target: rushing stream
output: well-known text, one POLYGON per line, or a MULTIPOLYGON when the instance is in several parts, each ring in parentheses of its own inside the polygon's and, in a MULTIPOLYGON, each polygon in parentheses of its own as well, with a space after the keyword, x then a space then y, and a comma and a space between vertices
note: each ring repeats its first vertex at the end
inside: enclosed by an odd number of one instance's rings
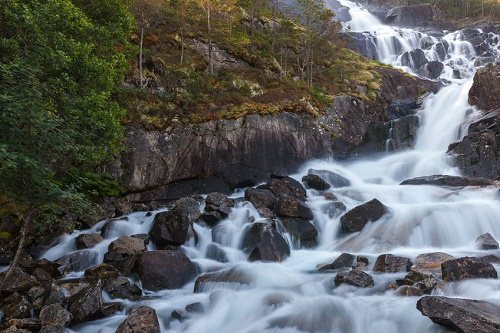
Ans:
MULTIPOLYGON (((366 256, 370 261, 369 272, 378 255, 385 253, 406 256, 413 260, 419 254, 440 251, 456 256, 485 256, 499 251, 478 251, 474 239, 487 231, 500 240, 500 197, 497 189, 483 188, 450 189, 431 186, 400 186, 401 181, 412 177, 438 174, 459 175, 452 159, 446 155, 448 145, 464 135, 464 123, 479 112, 468 105, 467 99, 474 72, 474 48, 456 32, 439 37, 429 36, 415 30, 386 26, 364 9, 349 1, 340 2, 350 8, 354 20, 348 23, 351 30, 373 35, 379 60, 407 70, 412 70, 401 65, 401 54, 419 47, 424 40, 437 44, 444 40, 449 44, 445 59, 440 59, 446 67, 440 77, 448 84, 437 93, 426 98, 419 113, 422 119, 414 149, 346 162, 327 160, 309 161, 293 178, 300 180, 310 168, 334 171, 350 180, 352 186, 329 189, 350 209, 376 197, 392 211, 376 223, 370 223, 361 232, 339 237, 339 216, 328 211, 328 201, 316 191, 308 189, 308 204, 314 212, 314 223, 319 232, 319 245, 312 249, 300 249, 298 242, 286 235, 292 249, 291 256, 282 263, 248 262, 240 247, 245 226, 253 218, 262 219, 250 203, 238 203, 228 218, 220 223, 214 232, 209 228, 194 224, 200 240, 183 246, 183 251, 205 271, 231 266, 251 279, 250 285, 215 285, 201 293, 193 293, 194 281, 178 290, 168 290, 146 294, 155 297, 138 303, 155 307, 163 332, 255 332, 418 333, 447 331, 423 316, 415 307, 418 297, 399 297, 386 285, 406 273, 382 274, 373 273, 375 287, 365 289, 344 285, 334 288, 333 282, 334 272, 317 272, 317 267, 331 262, 343 252, 366 256), (170 318, 171 311, 195 302, 202 302, 207 310, 182 323, 170 318), (207 246, 216 240, 226 252, 229 262, 222 263, 206 258, 207 246), (216 301, 208 299, 215 289, 221 289, 216 294, 216 301), (461 79, 453 73, 458 69, 461 79)), ((433 292, 443 295, 500 302, 500 280, 469 280, 451 284, 433 292)), ((154 217, 141 212, 130 215, 128 221, 116 221, 108 232, 106 239, 93 249, 95 263, 101 262, 110 242, 120 236, 150 232, 154 217)), ((74 238, 81 233, 98 232, 105 222, 101 222, 91 229, 63 236, 59 243, 42 256, 53 261, 75 250, 74 238)), ((73 332, 113 332, 126 315, 126 310, 113 316, 73 327, 73 332)), ((440 58, 434 46, 425 51, 426 57, 431 60, 440 58)), ((124 300, 127 307, 139 304, 124 300)), ((240 191, 232 197, 242 197, 240 191)))

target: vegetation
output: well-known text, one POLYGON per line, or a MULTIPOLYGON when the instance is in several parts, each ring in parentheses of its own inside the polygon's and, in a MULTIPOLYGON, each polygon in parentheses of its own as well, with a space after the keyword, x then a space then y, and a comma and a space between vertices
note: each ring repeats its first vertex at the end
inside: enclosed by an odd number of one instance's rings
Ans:
POLYGON ((23 233, 32 221, 58 227, 51 223, 65 210, 77 214, 90 214, 89 199, 95 191, 93 184, 95 180, 87 175, 119 151, 122 134, 120 121, 124 114, 123 109, 111 98, 115 89, 122 81, 127 65, 125 52, 133 21, 124 0, 0 0, 0 110, 0 185, 2 205, 15 204, 17 214, 24 222, 23 233))

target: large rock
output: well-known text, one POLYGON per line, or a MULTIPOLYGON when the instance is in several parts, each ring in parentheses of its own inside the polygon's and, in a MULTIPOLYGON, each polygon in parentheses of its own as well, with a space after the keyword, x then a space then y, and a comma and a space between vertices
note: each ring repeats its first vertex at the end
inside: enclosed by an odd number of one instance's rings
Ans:
POLYGON ((318 270, 322 271, 333 270, 343 268, 348 268, 352 267, 355 262, 356 258, 355 256, 348 253, 343 253, 331 263, 323 266, 318 270))
POLYGON ((134 309, 129 315, 119 326, 116 331, 116 333, 161 333, 159 322, 156 313, 156 312, 153 308, 142 306, 141 307, 134 309))
POLYGON ((73 295, 69 297, 68 302, 69 306, 68 307, 69 312, 73 315, 73 323, 79 323, 93 319, 98 318, 100 308, 103 304, 102 291, 102 285, 101 281, 97 279, 98 280, 85 280, 77 286, 77 291, 73 295))
POLYGON ((96 245, 102 241, 103 241, 103 239, 100 234, 81 234, 75 239, 76 245, 78 249, 85 249, 94 247, 96 245))
POLYGON ((492 264, 484 261, 479 258, 471 257, 461 257, 463 258, 454 259, 447 261, 442 264, 442 277, 444 281, 458 281, 468 279, 473 279, 486 278, 497 279, 498 277, 496 270, 492 264))
POLYGON ((25 297, 20 294, 16 292, 10 292, 0 291, 0 313, 3 313, 3 320, 14 319, 31 318, 31 312, 33 311, 33 307, 31 303, 25 297))
POLYGON ((346 187, 351 185, 351 182, 346 178, 334 172, 326 170, 321 170, 309 169, 308 172, 309 175, 314 175, 319 177, 327 182, 332 186, 336 188, 346 187))
POLYGON ((68 311, 64 309, 61 305, 57 304, 51 304, 49 305, 45 305, 41 310, 39 316, 40 321, 42 328, 51 327, 49 328, 54 328, 58 327, 63 328, 69 326, 74 316, 68 311))
POLYGON ((395 25, 407 27, 411 27, 424 26, 429 24, 433 20, 434 16, 433 9, 432 5, 428 4, 419 4, 417 5, 411 5, 395 7, 388 12, 386 16, 386 19, 388 23, 395 25))
POLYGON ((276 210, 276 214, 280 217, 293 218, 298 218, 308 220, 313 220, 313 214, 310 208, 304 203, 298 199, 289 195, 281 195, 278 200, 275 210, 276 210))
POLYGON ((214 193, 209 194, 205 200, 206 204, 204 213, 201 216, 202 220, 208 224, 213 226, 219 222, 227 217, 230 213, 232 207, 234 207, 234 203, 232 199, 221 193, 214 193))
POLYGON ((284 238, 273 228, 271 224, 262 222, 258 222, 252 224, 248 229, 244 237, 242 246, 245 252, 249 253, 249 260, 275 261, 278 262, 287 258, 290 254, 290 249, 284 238))
POLYGON ((180 288, 194 278, 197 272, 196 266, 182 252, 178 251, 156 250, 158 251, 143 252, 137 263, 137 271, 142 282, 144 288, 151 290, 172 289, 180 288))
POLYGON ((495 240, 491 234, 487 233, 481 235, 476 239, 476 243, 480 249, 485 250, 490 250, 499 249, 499 245, 498 241, 495 240))
POLYGON ((369 59, 376 60, 378 56, 376 43, 373 37, 369 33, 351 32, 346 32, 344 33, 340 33, 340 36, 345 43, 348 48, 364 56, 369 59))
POLYGON ((411 68, 415 70, 418 70, 423 66, 428 63, 428 60, 425 55, 422 49, 416 49, 408 52, 405 52, 401 57, 401 62, 403 66, 406 66, 411 68))
POLYGON ((245 192, 245 199, 252 203, 253 206, 257 209, 267 208, 268 209, 273 210, 275 205, 276 199, 275 195, 270 191, 266 189, 249 188, 245 192))
POLYGON ((195 293, 200 292, 213 291, 214 289, 231 287, 234 289, 238 289, 242 287, 250 284, 251 280, 248 276, 241 272, 233 268, 234 269, 230 269, 211 273, 204 274, 197 278, 195 282, 194 291, 195 293))
POLYGON ((330 188, 332 186, 320 177, 316 175, 310 174, 308 175, 307 175, 302 178, 302 182, 306 185, 307 188, 314 189, 320 191, 326 190, 330 188))
POLYGON ((108 247, 108 251, 104 257, 104 262, 112 265, 125 274, 130 274, 133 270, 136 262, 139 256, 142 252, 146 250, 145 246, 144 241, 138 238, 122 236, 117 239, 111 243, 108 247))
POLYGON ((363 204, 352 209, 342 216, 340 220, 342 227, 343 232, 347 233, 352 232, 356 232, 361 231, 368 222, 375 222, 388 212, 388 208, 382 204, 378 199, 374 199, 370 201, 363 204))
POLYGON ((479 69, 474 76, 474 82, 469 92, 469 103, 485 111, 491 110, 500 107, 500 64, 491 64, 479 69))
POLYGON ((173 208, 172 210, 158 213, 154 219, 153 226, 149 233, 151 239, 157 248, 161 249, 170 246, 180 246, 187 240, 189 229, 191 224, 188 213, 185 210, 173 208))
POLYGON ((281 223, 284 229, 291 235, 296 239, 299 240, 301 245, 307 247, 311 247, 317 245, 318 231, 314 224, 307 220, 299 218, 282 218, 281 223))
POLYGON ((478 186, 489 186, 494 184, 492 180, 482 178, 464 177, 444 175, 434 175, 430 176, 426 176, 418 177, 406 180, 401 183, 401 185, 430 185, 450 187, 455 187, 478 186))
POLYGON ((405 271, 409 271, 412 265, 411 259, 404 257, 396 256, 389 254, 383 254, 378 257, 372 270, 376 272, 393 273, 405 271))
POLYGON ((294 179, 290 177, 279 177, 273 176, 266 185, 269 190, 277 196, 288 195, 298 200, 305 201, 306 195, 306 191, 304 187, 301 183, 294 179))
POLYGON ((441 274, 441 265, 445 262, 449 260, 455 259, 454 257, 448 254, 441 252, 434 252, 432 253, 427 253, 418 255, 415 259, 414 265, 412 266, 412 270, 418 271, 418 272, 426 274, 430 273, 441 274))
POLYGON ((436 79, 440 76, 444 69, 444 66, 442 62, 438 61, 429 61, 429 62, 423 65, 420 69, 419 73, 422 75, 431 79, 436 79))
POLYGON ((490 303, 483 301, 435 296, 426 296, 417 301, 417 309, 425 316, 429 317, 434 323, 445 326, 461 333, 496 333, 500 332, 500 306, 495 304, 490 303))
POLYGON ((372 277, 368 274, 360 270, 352 270, 348 272, 341 272, 336 275, 334 282, 336 286, 340 286, 342 284, 348 284, 357 287, 368 288, 374 286, 374 281, 372 277))

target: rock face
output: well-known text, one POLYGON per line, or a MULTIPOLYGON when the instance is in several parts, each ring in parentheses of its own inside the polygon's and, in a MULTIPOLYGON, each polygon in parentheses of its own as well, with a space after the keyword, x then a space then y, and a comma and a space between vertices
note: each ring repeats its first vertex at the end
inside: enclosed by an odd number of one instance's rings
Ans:
POLYGON ((231 188, 250 185, 266 179, 273 174, 281 175, 295 172, 305 161, 326 156, 345 157, 359 146, 369 144, 382 152, 385 148, 386 130, 380 137, 369 135, 372 128, 389 120, 389 113, 398 106, 405 105, 416 107, 419 97, 423 92, 436 90, 437 84, 409 77, 393 69, 381 69, 380 91, 376 102, 370 103, 347 96, 336 97, 329 108, 316 117, 307 113, 284 112, 274 115, 248 115, 235 120, 216 120, 198 124, 185 125, 176 123, 164 130, 147 130, 137 123, 130 124, 126 129, 124 154, 114 167, 114 176, 121 180, 132 201, 170 200, 189 195, 186 191, 195 191, 199 193, 208 193, 214 191, 225 193, 231 188), (357 115, 355 120, 351 114, 357 115))
POLYGON ((445 326, 461 333, 495 333, 500 331, 500 306, 487 302, 475 300, 441 297, 439 296, 426 296, 417 301, 417 309, 425 316, 429 317, 434 323, 445 326))
POLYGON ((340 221, 341 223, 343 232, 347 233, 352 232, 356 232, 361 231, 368 222, 375 222, 388 212, 388 208, 382 204, 379 200, 374 199, 354 208, 341 217, 340 221))
POLYGON ((452 187, 480 186, 489 186, 494 184, 492 180, 481 178, 465 177, 442 175, 434 175, 432 176, 428 176, 418 177, 406 180, 401 183, 401 185, 430 185, 452 187))
POLYGON ((138 274, 143 284, 144 288, 151 290, 172 289, 176 289, 181 287, 194 278, 197 272, 196 266, 182 252, 176 251, 157 250, 142 253, 137 263, 137 268, 138 274))
POLYGON ((394 25, 409 27, 424 26, 428 25, 434 18, 433 7, 429 4, 422 4, 420 5, 414 5, 402 6, 396 7, 392 9, 387 13, 386 18, 387 22, 394 25))
POLYGON ((336 286, 338 286, 345 283, 357 287, 368 288, 374 286, 374 281, 372 277, 368 274, 362 271, 358 270, 352 270, 349 272, 342 272, 337 274, 334 281, 336 286))
POLYGON ((469 92, 469 102, 471 105, 475 105, 479 108, 486 111, 500 107, 500 64, 488 64, 488 65, 478 70, 474 77, 474 82, 469 92))
POLYGON ((484 261, 479 258, 469 257, 464 257, 462 258, 454 259, 447 261, 442 264, 442 277, 444 281, 458 281, 468 279, 489 278, 493 279, 497 279, 498 277, 496 270, 492 264, 484 261))
POLYGON ((341 38, 345 41, 347 47, 352 50, 370 59, 375 60, 377 59, 377 50, 376 45, 373 39, 368 33, 353 32, 340 33, 341 38))
POLYGON ((253 261, 257 260, 268 261, 274 261, 278 262, 287 258, 290 254, 290 250, 288 245, 282 236, 268 223, 264 223, 258 222, 251 225, 247 231, 243 241, 243 248, 249 255, 249 260, 253 261))
POLYGON ((130 314, 119 326, 116 331, 116 333, 159 333, 161 332, 156 312, 153 308, 142 306, 141 307, 134 309, 130 314))

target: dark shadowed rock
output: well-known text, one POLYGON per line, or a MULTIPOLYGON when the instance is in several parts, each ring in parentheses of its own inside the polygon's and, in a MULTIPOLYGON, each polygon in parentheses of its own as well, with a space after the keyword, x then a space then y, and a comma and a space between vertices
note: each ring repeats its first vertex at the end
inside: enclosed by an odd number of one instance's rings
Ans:
POLYGON ((122 236, 117 239, 111 243, 108 247, 108 251, 104 257, 104 262, 114 266, 120 271, 127 275, 133 271, 135 264, 139 256, 142 252, 146 250, 143 240, 137 238, 122 236))
POLYGON ((352 270, 348 272, 341 272, 336 275, 334 282, 337 287, 345 283, 357 287, 368 288, 374 286, 374 281, 372 277, 368 274, 362 271, 358 270, 352 270))
POLYGON ((74 316, 68 311, 64 309, 61 305, 57 304, 51 304, 49 305, 45 305, 41 310, 39 316, 40 322, 42 327, 59 327, 63 328, 69 326, 74 316))
POLYGON ((190 222, 193 222, 200 218, 201 212, 200 214, 199 206, 200 206, 199 202, 192 198, 182 198, 178 200, 174 203, 174 205, 175 209, 179 210, 187 214, 187 216, 190 222))
POLYGON ((80 249, 85 249, 94 247, 96 245, 102 241, 103 241, 103 239, 100 234, 81 234, 75 239, 77 248, 80 249))
POLYGON ((308 172, 309 175, 315 175, 319 177, 329 183, 329 184, 335 188, 347 187, 351 185, 351 182, 346 178, 334 172, 325 170, 321 170, 309 169, 308 172))
POLYGON ((257 209, 267 208, 273 211, 276 200, 275 195, 270 191, 266 189, 249 188, 245 192, 245 199, 252 203, 253 206, 257 209))
POLYGON ((500 306, 490 303, 482 301, 466 299, 452 298, 437 296, 426 296, 417 301, 417 308, 423 315, 428 317, 435 323, 452 329, 458 332, 467 333, 496 333, 500 332, 500 306))
POLYGON ((428 4, 419 4, 415 5, 410 5, 394 7, 386 14, 386 18, 387 22, 391 24, 405 27, 409 27, 424 26, 428 24, 432 21, 434 16, 433 9, 432 5, 428 4))
POLYGON ((212 243, 207 246, 207 250, 206 257, 223 263, 229 262, 229 260, 227 256, 225 251, 218 245, 216 243, 212 243))
POLYGON ((123 311, 124 307, 123 303, 119 302, 111 302, 109 303, 103 303, 103 304, 100 309, 100 313, 103 317, 107 317, 117 312, 123 311))
POLYGON ((424 293, 418 288, 413 286, 401 286, 396 290, 396 294, 400 296, 410 296, 408 297, 415 296, 420 296, 424 293))
POLYGON ((355 256, 348 253, 343 253, 330 264, 325 265, 319 268, 320 271, 325 271, 343 268, 348 267, 348 268, 352 267, 356 259, 356 257, 355 256))
POLYGON ((500 107, 500 64, 490 64, 478 70, 474 77, 474 82, 469 92, 469 103, 476 106, 484 111, 488 111, 500 107))
POLYGON ((401 185, 430 185, 452 187, 480 186, 488 186, 493 185, 493 181, 487 179, 479 178, 465 177, 442 175, 435 175, 429 176, 418 177, 406 180, 401 183, 401 185))
POLYGON ((232 207, 234 207, 234 201, 223 194, 219 193, 210 193, 206 199, 206 203, 205 210, 201 216, 202 220, 209 225, 214 226, 220 221, 228 217, 230 213, 232 207))
POLYGON ((172 289, 180 288, 195 277, 197 270, 195 265, 181 252, 177 251, 157 250, 142 253, 137 263, 137 271, 142 282, 144 288, 151 290, 172 289))
POLYGON ((481 235, 476 239, 476 243, 480 249, 485 250, 490 250, 499 249, 499 243, 495 240, 491 234, 487 233, 481 235))
POLYGON ((342 216, 340 220, 342 226, 342 230, 344 233, 355 232, 361 231, 368 222, 375 222, 388 212, 388 208, 382 204, 379 200, 374 199, 354 208, 349 211, 342 216))
POLYGON ((31 313, 33 308, 29 301, 25 297, 20 294, 16 292, 12 292, 0 291, 0 312, 3 313, 4 320, 12 319, 16 318, 18 319, 27 318, 31 318, 31 313))
POLYGON ((422 66, 420 70, 420 74, 427 77, 431 79, 438 79, 444 69, 444 64, 439 61, 429 61, 429 62, 422 66))
POLYGON ((283 237, 268 223, 257 222, 259 223, 253 223, 248 229, 244 237, 242 246, 245 252, 249 253, 249 260, 253 261, 257 260, 270 261, 281 261, 287 258, 290 254, 290 250, 288 245, 283 237))
POLYGON ((161 332, 156 312, 153 308, 142 306, 141 307, 134 309, 129 315, 119 326, 116 331, 116 333, 159 333, 161 332))
POLYGON ((0 273, 0 278, 3 283, 3 285, 6 290, 13 291, 22 292, 26 291, 39 284, 35 278, 18 267, 15 267, 11 272, 11 273, 6 281, 3 281, 5 277, 5 272, 0 273))
POLYGON ((134 300, 138 299, 142 295, 142 291, 140 287, 136 284, 132 284, 126 277, 120 276, 119 277, 112 279, 105 280, 103 290, 107 292, 112 298, 116 298, 134 300))
POLYGON ((498 278, 497 273, 495 269, 492 264, 484 261, 479 258, 471 257, 461 257, 463 258, 454 259, 447 261, 442 264, 442 276, 443 280, 448 282, 453 281, 458 281, 468 279, 490 278, 494 279, 498 278))
POLYGON ((330 189, 331 185, 317 175, 312 174, 308 174, 310 175, 307 175, 302 178, 302 182, 306 185, 307 188, 318 190, 320 191, 330 189))
POLYGON ((402 65, 405 66, 409 67, 415 70, 418 70, 428 62, 427 58, 425 56, 424 52, 420 49, 417 49, 407 52, 404 53, 401 58, 402 65))
POLYGON ((277 196, 288 195, 302 201, 305 201, 306 195, 306 191, 302 184, 294 179, 290 177, 278 177, 274 176, 267 184, 267 188, 273 193, 277 196))
POLYGON ((289 195, 281 195, 279 198, 275 208, 276 213, 279 217, 298 218, 309 220, 313 220, 313 214, 311 210, 305 203, 294 197, 289 195))
POLYGON ((374 265, 373 270, 374 271, 378 272, 393 273, 405 271, 409 271, 412 264, 409 258, 391 255, 392 254, 383 254, 378 257, 374 265))
POLYGON ((318 245, 317 244, 318 231, 314 224, 307 220, 299 218, 281 218, 281 223, 286 232, 287 232, 295 238, 299 240, 302 246, 310 247, 318 245))
POLYGON ((338 34, 344 42, 348 48, 370 59, 375 60, 377 59, 377 48, 376 44, 374 40, 368 33, 354 32, 344 32, 338 34))
POLYGON ((150 230, 149 234, 154 244, 160 249, 169 246, 181 246, 187 239, 190 226, 190 221, 188 212, 186 210, 173 208, 172 210, 165 212, 160 212, 155 216, 152 229, 150 230))
POLYGON ((195 282, 194 291, 195 293, 200 292, 212 291, 216 289, 225 288, 239 289, 243 286, 250 284, 251 281, 250 278, 243 273, 233 268, 217 272, 204 274, 197 278, 195 282))
POLYGON ((73 315, 73 323, 79 323, 93 319, 98 317, 100 308, 103 304, 102 291, 102 286, 101 281, 97 279, 98 280, 86 280, 82 285, 81 289, 71 296, 69 297, 68 302, 69 306, 68 307, 69 312, 73 315))
POLYGON ((113 266, 105 263, 92 267, 88 269, 84 272, 85 277, 96 277, 101 279, 104 280, 118 278, 119 274, 118 270, 113 266))

